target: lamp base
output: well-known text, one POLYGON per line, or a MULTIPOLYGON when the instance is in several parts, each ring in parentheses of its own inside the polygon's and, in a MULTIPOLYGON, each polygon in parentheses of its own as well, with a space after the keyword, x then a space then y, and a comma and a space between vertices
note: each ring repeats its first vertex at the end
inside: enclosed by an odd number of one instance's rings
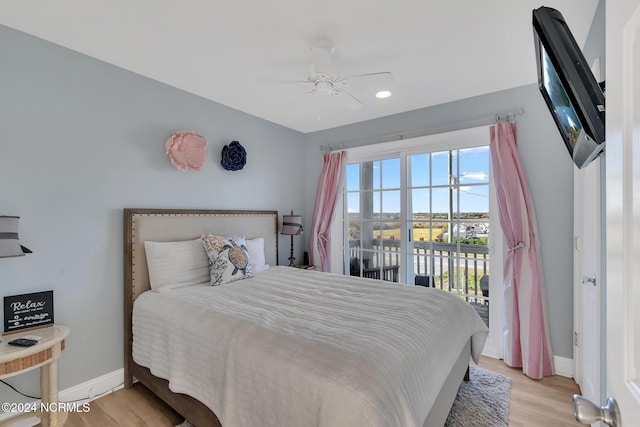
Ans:
POLYGON ((289 260, 289 267, 293 267, 295 259, 294 254, 293 239, 293 235, 291 235, 291 242, 290 257, 288 258, 289 260))

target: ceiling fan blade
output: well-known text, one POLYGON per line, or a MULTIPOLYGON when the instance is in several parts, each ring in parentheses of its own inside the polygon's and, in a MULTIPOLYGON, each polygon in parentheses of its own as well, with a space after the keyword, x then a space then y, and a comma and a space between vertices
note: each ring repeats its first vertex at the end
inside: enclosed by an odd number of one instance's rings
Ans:
POLYGON ((348 108, 352 110, 356 110, 360 108, 365 104, 350 93, 346 91, 338 89, 334 89, 333 94, 340 97, 344 99, 348 108))
POLYGON ((351 84, 362 84, 382 86, 386 86, 387 89, 393 82, 393 74, 389 72, 378 72, 376 73, 370 73, 346 76, 341 80, 347 80, 351 84))
POLYGON ((310 48, 312 63, 312 65, 316 74, 319 73, 323 73, 327 75, 331 75, 333 70, 331 56, 331 49, 320 47, 312 47, 310 48))
POLYGON ((309 81, 293 80, 280 79, 264 78, 260 78, 256 81, 263 83, 285 84, 292 85, 303 85, 312 84, 314 83, 309 81))
POLYGON ((317 78, 317 74, 315 66, 312 62, 309 67, 308 80, 311 82, 315 81, 317 78))

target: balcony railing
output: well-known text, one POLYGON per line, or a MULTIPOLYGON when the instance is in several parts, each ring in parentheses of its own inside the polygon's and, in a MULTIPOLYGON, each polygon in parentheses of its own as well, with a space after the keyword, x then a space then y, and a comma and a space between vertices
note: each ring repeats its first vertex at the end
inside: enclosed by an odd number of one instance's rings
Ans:
MULTIPOLYGON (((459 243, 452 243, 421 241, 414 241, 412 254, 413 262, 413 270, 407 269, 405 281, 410 284, 418 284, 427 285, 458 294, 467 301, 479 304, 488 304, 489 299, 488 286, 489 264, 489 253, 488 246, 459 243)), ((404 257, 400 251, 400 241, 393 239, 384 239, 381 243, 370 247, 360 247, 360 240, 351 240, 349 249, 350 271, 351 275, 361 275, 365 277, 382 278, 389 281, 393 277, 398 281, 398 269, 402 261, 410 257, 404 257), (359 268, 353 266, 354 261, 359 264, 359 268), (395 269, 395 274, 387 273, 395 269), (371 273, 378 271, 377 276, 371 273)))

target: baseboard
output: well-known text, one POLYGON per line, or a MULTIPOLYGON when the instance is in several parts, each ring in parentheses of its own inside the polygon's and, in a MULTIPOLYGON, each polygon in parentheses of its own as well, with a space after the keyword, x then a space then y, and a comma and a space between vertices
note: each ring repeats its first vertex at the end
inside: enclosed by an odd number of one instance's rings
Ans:
POLYGON ((484 356, 496 359, 503 359, 499 353, 490 348, 485 347, 483 350, 482 355, 483 356, 484 356))
POLYGON ((59 392, 59 400, 64 402, 75 401, 79 401, 80 404, 94 400, 97 398, 120 389, 124 387, 124 368, 119 369, 59 392))
MULTIPOLYGON (((81 408, 83 403, 89 402, 102 396, 123 388, 124 384, 124 369, 122 368, 61 391, 57 394, 60 402, 77 402, 78 407, 81 408)), ((32 417, 20 420, 12 424, 12 427, 31 427, 40 424, 40 417, 32 417)), ((0 416, 0 423, 5 421, 16 415, 12 413, 2 413, 0 416)))
MULTIPOLYGON (((554 356, 555 374, 561 376, 570 378, 574 378, 574 363, 573 359, 558 356, 554 356)), ((504 358, 495 356, 490 352, 483 352, 483 356, 491 357, 497 359, 501 360, 504 358)))
POLYGON ((567 358, 554 355, 554 360, 556 375, 570 378, 574 378, 574 360, 571 358, 567 358))

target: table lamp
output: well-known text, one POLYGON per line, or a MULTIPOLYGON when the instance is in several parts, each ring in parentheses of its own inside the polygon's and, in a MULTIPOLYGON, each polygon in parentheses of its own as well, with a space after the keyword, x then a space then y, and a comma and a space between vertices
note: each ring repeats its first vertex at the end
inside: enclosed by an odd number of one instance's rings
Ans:
POLYGON ((290 261, 289 265, 290 267, 294 266, 295 257, 294 256, 293 240, 293 236, 302 234, 303 231, 301 215, 294 215, 292 210, 290 215, 283 215, 283 222, 281 234, 284 235, 291 235, 291 250, 289 260, 290 261))
POLYGON ((0 216, 0 258, 22 256, 27 253, 32 253, 32 251, 25 247, 20 245, 18 235, 18 227, 19 217, 15 216, 0 216))

